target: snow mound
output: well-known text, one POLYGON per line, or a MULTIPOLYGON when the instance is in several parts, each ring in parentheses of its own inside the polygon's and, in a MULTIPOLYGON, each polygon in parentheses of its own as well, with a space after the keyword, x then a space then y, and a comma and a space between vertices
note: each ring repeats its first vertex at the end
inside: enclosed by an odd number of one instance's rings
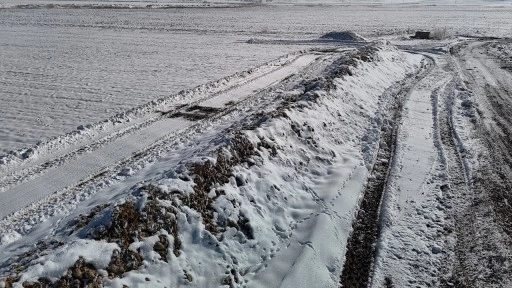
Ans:
POLYGON ((321 36, 320 39, 325 39, 341 41, 365 41, 365 39, 359 35, 354 32, 350 31, 344 31, 336 32, 338 31, 333 31, 328 33, 321 36))
MULTIPOLYGON (((58 249, 35 244, 33 250, 40 249, 14 283, 20 287, 24 281, 39 286, 42 277, 52 282, 83 280, 85 274, 90 273, 98 283, 110 287, 135 286, 162 287, 164 283, 172 287, 241 287, 275 287, 276 283, 283 287, 333 287, 338 285, 352 223, 368 174, 364 159, 366 152, 370 157, 378 150, 378 140, 370 141, 366 135, 379 132, 391 101, 386 89, 415 70, 422 56, 409 54, 385 46, 362 48, 357 52, 349 51, 318 68, 299 72, 301 78, 315 80, 300 82, 304 90, 296 88, 294 82, 281 86, 278 99, 271 93, 267 101, 276 105, 260 106, 244 113, 255 116, 229 126, 222 121, 219 134, 209 134, 197 140, 215 144, 196 144, 201 154, 176 149, 177 158, 169 158, 146 168, 147 174, 130 183, 100 194, 80 204, 78 210, 60 219, 55 231, 65 231, 58 249), (80 214, 98 203, 87 215, 80 214), (350 64, 351 74, 345 72, 350 64)), ((25 249, 19 235, 5 237, 10 246, 0 246, 0 278, 14 274, 4 262, 27 258, 25 254, 18 256, 10 251, 25 249)), ((22 237, 25 242, 37 243, 40 229, 53 226, 49 220, 22 237)), ((120 172, 130 172, 128 166, 120 172)))

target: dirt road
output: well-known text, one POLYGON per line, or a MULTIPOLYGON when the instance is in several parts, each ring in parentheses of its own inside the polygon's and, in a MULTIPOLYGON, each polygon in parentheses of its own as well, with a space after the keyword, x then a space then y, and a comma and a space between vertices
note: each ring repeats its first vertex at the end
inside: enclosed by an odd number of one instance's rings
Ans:
MULTIPOLYGON (((434 66, 418 84, 408 90, 397 126, 397 140, 391 149, 395 152, 388 161, 376 160, 385 163, 391 163, 386 171, 379 171, 382 165, 374 167, 378 175, 387 175, 382 190, 376 194, 382 194, 381 206, 365 207, 366 198, 375 197, 370 180, 359 214, 363 215, 354 225, 353 235, 360 243, 348 251, 341 283, 341 287, 420 287, 510 287, 512 278, 511 242, 512 214, 509 204, 512 199, 512 145, 512 76, 508 67, 511 45, 509 41, 475 40, 463 39, 449 47, 404 47, 415 53, 420 53, 433 60, 434 66), (379 228, 374 238, 363 237, 358 229, 371 233, 368 222, 374 221, 376 210, 380 213, 378 218, 379 228), (369 263, 361 270, 361 263, 369 263)), ((381 142, 387 134, 381 133, 381 142)))

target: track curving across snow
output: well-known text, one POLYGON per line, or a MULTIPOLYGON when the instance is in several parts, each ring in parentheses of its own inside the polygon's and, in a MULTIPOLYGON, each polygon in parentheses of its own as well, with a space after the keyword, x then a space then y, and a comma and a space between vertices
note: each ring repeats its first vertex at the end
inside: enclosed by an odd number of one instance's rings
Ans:
POLYGON ((390 126, 386 125, 381 126, 379 146, 370 176, 366 185, 357 216, 353 224, 353 230, 348 241, 347 251, 345 257, 345 263, 342 272, 340 283, 342 287, 367 287, 371 281, 375 254, 375 247, 379 234, 379 218, 381 201, 387 185, 390 170, 396 148, 396 144, 399 126, 402 117, 404 104, 415 90, 421 81, 431 73, 434 67, 433 63, 425 62, 422 70, 415 77, 404 82, 393 97, 394 101, 389 117, 389 122, 394 124, 390 126))
POLYGON ((416 52, 425 56, 433 64, 428 72, 411 90, 403 103, 403 108, 397 124, 396 138, 383 190, 384 196, 380 204, 378 240, 370 248, 375 250, 375 261, 369 274, 369 280, 357 287, 410 287, 430 285, 439 286, 445 273, 451 269, 450 246, 444 241, 451 236, 442 232, 450 230, 452 226, 449 202, 444 194, 447 180, 445 153, 439 139, 439 101, 452 89, 453 73, 445 56, 421 50, 416 52))
MULTIPOLYGON (((413 89, 405 103, 392 162, 389 169, 386 187, 380 209, 380 232, 376 246, 366 245, 376 251, 375 262, 367 277, 371 278, 368 287, 510 287, 512 277, 511 246, 512 216, 510 212, 512 164, 511 136, 512 76, 490 51, 496 43, 509 43, 503 40, 476 40, 458 39, 453 45, 439 49, 420 49, 416 51, 433 59, 436 67, 413 89)), ((361 282, 357 287, 367 286, 368 282, 361 282)), ((344 283, 347 288, 352 283, 344 283)))
MULTIPOLYGON (((93 151, 127 135, 132 134, 144 129, 158 121, 162 120, 169 113, 175 112, 183 108, 191 107, 222 95, 228 95, 234 90, 252 85, 256 88, 253 92, 257 91, 259 87, 265 87, 265 83, 273 84, 267 80, 277 77, 273 83, 279 82, 281 74, 301 62, 297 60, 305 53, 298 53, 300 54, 284 56, 275 63, 271 63, 263 66, 262 73, 250 73, 240 79, 231 80, 223 79, 210 85, 223 87, 219 89, 215 89, 210 93, 202 93, 202 91, 209 88, 199 86, 187 92, 183 91, 173 96, 181 97, 185 97, 181 94, 192 94, 200 92, 198 97, 194 97, 183 104, 178 103, 167 108, 165 112, 161 111, 157 111, 153 108, 141 116, 137 116, 124 123, 118 123, 113 127, 96 127, 93 136, 74 139, 64 147, 52 142, 56 142, 67 141, 58 139, 45 143, 49 150, 36 157, 29 157, 18 164, 10 165, 0 165, 0 192, 4 191, 13 186, 44 173, 47 169, 56 167, 85 153, 93 151), (219 84, 223 81, 228 81, 227 87, 219 84), (273 67, 277 65, 277 69, 273 67)), ((169 106, 164 99, 163 106, 165 107, 169 106)), ((115 119, 111 121, 119 122, 115 119)), ((231 104, 235 104, 234 100, 231 104)))

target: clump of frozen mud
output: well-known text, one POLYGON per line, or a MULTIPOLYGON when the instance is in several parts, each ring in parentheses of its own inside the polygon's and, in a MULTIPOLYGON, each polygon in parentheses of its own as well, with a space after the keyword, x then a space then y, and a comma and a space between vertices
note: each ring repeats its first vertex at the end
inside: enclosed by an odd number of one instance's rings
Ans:
POLYGON ((328 33, 321 36, 320 39, 334 40, 341 41, 365 41, 365 39, 359 35, 354 32, 350 31, 333 31, 328 33))

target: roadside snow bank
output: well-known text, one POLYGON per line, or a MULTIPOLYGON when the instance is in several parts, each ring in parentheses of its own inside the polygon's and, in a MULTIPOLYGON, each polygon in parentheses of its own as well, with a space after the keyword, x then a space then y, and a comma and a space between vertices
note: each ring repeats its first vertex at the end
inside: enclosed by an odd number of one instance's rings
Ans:
MULTIPOLYGON (((127 189, 127 198, 80 218, 67 245, 39 258, 36 262, 46 268, 60 254, 71 253, 76 266, 85 264, 76 260, 77 255, 83 256, 88 263, 96 263, 104 285, 113 287, 134 286, 156 287, 188 285, 192 287, 338 287, 347 241, 378 143, 380 126, 385 124, 398 82, 415 72, 422 57, 401 52, 389 46, 363 48, 352 54, 343 54, 330 68, 317 78, 304 81, 292 91, 276 91, 276 104, 257 114, 248 116, 245 123, 235 123, 210 151, 206 151, 203 158, 186 159, 151 181, 127 189), (81 249, 86 256, 63 251, 68 247, 75 247, 76 243, 92 243, 81 249), (117 250, 100 255, 87 253, 91 248, 96 251, 117 250), (103 256, 112 254, 105 273, 103 256)), ((26 274, 11 277, 11 282, 35 281, 44 276, 44 271, 29 267, 26 274)), ((59 269, 60 276, 66 270, 59 269)))
MULTIPOLYGON (((286 241, 278 238, 270 241, 280 243, 274 256, 262 263, 261 270, 255 273, 251 287, 337 287, 346 250, 347 240, 352 228, 352 224, 368 173, 371 168, 378 143, 380 127, 388 116, 389 109, 395 91, 385 89, 391 87, 394 82, 401 79, 414 70, 421 57, 407 56, 388 47, 377 53, 380 60, 375 63, 358 62, 360 66, 342 77, 334 79, 334 87, 329 91, 314 91, 318 95, 317 102, 300 101, 293 107, 285 112, 289 118, 280 118, 261 128, 264 139, 275 139, 283 150, 280 168, 268 167, 267 174, 279 178, 260 177, 267 183, 278 183, 288 191, 293 199, 300 195, 305 195, 296 203, 286 201, 271 204, 260 221, 274 221, 275 216, 290 222, 286 241), (293 133, 288 134, 282 133, 292 126, 293 133), (287 172, 285 176, 278 177, 282 170, 287 172), (308 209, 315 211, 308 214, 308 209)), ((267 232, 267 237, 274 236, 267 232)), ((346 71, 340 66, 340 71, 346 71)))

